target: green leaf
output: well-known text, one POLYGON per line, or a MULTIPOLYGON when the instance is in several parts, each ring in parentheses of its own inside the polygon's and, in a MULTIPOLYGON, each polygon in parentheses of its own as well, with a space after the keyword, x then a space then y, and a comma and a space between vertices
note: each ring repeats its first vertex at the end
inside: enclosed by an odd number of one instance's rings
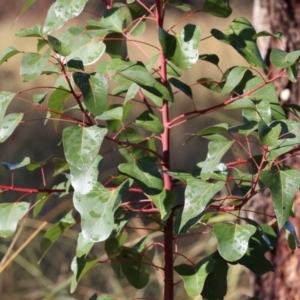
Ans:
POLYGON ((124 174, 135 180, 135 181, 142 189, 146 194, 151 195, 156 195, 162 192, 163 187, 163 183, 161 175, 157 168, 156 163, 156 158, 152 157, 146 157, 138 159, 128 163, 119 164, 118 168, 120 173, 124 174))
POLYGON ((30 159, 29 157, 25 157, 22 161, 16 164, 6 163, 8 162, 0 161, 0 162, 5 168, 9 170, 13 170, 21 168, 29 164, 30 164, 30 159))
POLYGON ((40 245, 41 251, 41 255, 40 262, 49 249, 62 234, 76 223, 76 222, 72 216, 72 212, 71 210, 68 214, 59 221, 50 227, 45 234, 41 240, 40 245))
POLYGON ((184 83, 176 78, 170 78, 169 81, 173 86, 177 88, 181 91, 187 96, 192 99, 193 99, 192 88, 191 90, 190 86, 184 83))
POLYGON ((143 253, 140 252, 131 248, 125 247, 123 246, 121 254, 118 256, 118 260, 122 260, 121 266, 123 274, 124 274, 130 284, 137 289, 140 289, 146 286, 149 282, 150 270, 149 262, 152 262, 153 257, 155 253, 155 248, 153 247, 149 250, 143 253))
POLYGON ((79 57, 82 61, 85 66, 93 64, 101 58, 105 51, 105 44, 101 41, 99 39, 93 38, 88 34, 87 33, 83 33, 77 36, 75 34, 74 44, 73 42, 71 54, 67 56, 67 60, 70 60, 79 57))
POLYGON ((109 190, 104 187, 99 183, 97 183, 93 190, 87 194, 84 195, 77 192, 75 192, 73 198, 74 206, 81 216, 81 223, 82 231, 84 238, 90 241, 97 242, 106 240, 110 235, 113 229, 114 225, 114 212, 121 202, 123 197, 124 192, 128 189, 128 181, 124 183, 116 189, 109 190))
POLYGON ((267 69, 268 67, 262 58, 258 48, 255 40, 253 40, 253 35, 256 33, 254 28, 248 20, 244 18, 235 18, 229 26, 224 32, 224 33, 216 29, 211 29, 211 34, 217 39, 226 44, 230 45, 251 65, 255 67, 259 67, 267 69))
POLYGON ((48 93, 49 92, 44 92, 46 93, 37 94, 33 94, 33 102, 37 104, 41 104, 45 99, 48 93))
POLYGON ((7 140, 7 138, 11 136, 11 135, 15 129, 19 124, 21 121, 23 117, 23 113, 11 113, 13 114, 6 115, 1 124, 0 133, 0 143, 2 143, 7 140))
POLYGON ((75 167, 80 170, 84 171, 88 170, 95 160, 97 156, 102 142, 106 133, 107 133, 107 129, 98 127, 97 125, 89 127, 73 126, 68 127, 63 130, 62 139, 63 141, 64 151, 66 159, 70 165, 75 167))
POLYGON ((107 71, 112 80, 114 80, 123 85, 128 87, 134 82, 142 88, 155 96, 163 98, 169 101, 173 100, 172 96, 169 90, 152 76, 144 66, 140 63, 128 62, 116 59, 113 59, 107 68, 107 71))
POLYGON ((214 183, 210 183, 202 181, 198 179, 192 178, 187 178, 187 186, 185 190, 185 198, 183 211, 182 213, 180 227, 179 232, 187 222, 191 219, 199 215, 203 212, 207 205, 214 195, 220 191, 224 186, 226 182, 220 181, 214 183))
POLYGON ((164 189, 163 190, 160 194, 154 195, 149 195, 148 197, 152 200, 154 204, 158 209, 160 213, 162 221, 163 220, 167 220, 167 219, 170 215, 172 211, 172 209, 175 205, 176 203, 176 199, 173 193, 168 190, 164 189))
POLYGON ((249 240, 251 236, 255 233, 256 229, 253 225, 248 224, 244 225, 232 224, 220 223, 214 224, 213 230, 218 242, 218 250, 221 256, 226 260, 230 262, 236 261, 242 257, 247 252, 249 240))
POLYGON ((84 8, 84 7, 88 0, 56 0, 54 7, 55 12, 57 16, 66 22, 68 20, 77 16, 81 13, 84 8))
POLYGON ((48 108, 52 117, 52 118, 56 119, 54 121, 54 127, 57 132, 59 121, 59 120, 64 109, 64 104, 67 99, 71 94, 70 91, 64 89, 64 88, 60 86, 55 90, 53 91, 49 98, 48 103, 48 108))
POLYGON ((300 185, 300 181, 299 172, 295 169, 285 166, 281 169, 277 166, 269 170, 263 170, 260 175, 260 178, 263 182, 271 191, 273 204, 279 228, 282 228, 290 215, 293 203, 294 197, 300 185))
POLYGON ((17 225, 19 221, 28 211, 30 204, 26 202, 18 202, 14 203, 0 203, 0 237, 6 238, 14 234, 15 230, 16 232, 17 225))
POLYGON ((65 20, 59 17, 58 16, 55 11, 55 7, 56 3, 53 3, 50 7, 47 13, 43 28, 43 32, 46 34, 48 34, 51 32, 60 28, 65 24, 65 20))
POLYGON ((78 283, 83 276, 91 269, 99 263, 99 262, 98 258, 91 258, 83 256, 79 257, 74 257, 74 258, 71 264, 71 269, 74 273, 74 277, 71 283, 71 284, 70 290, 72 294, 76 289, 78 283))
POLYGON ((8 106, 13 99, 16 94, 4 91, 0 91, 0 123, 1 125, 4 118, 6 110, 8 106))
POLYGON ((219 124, 215 125, 203 129, 199 131, 187 140, 188 141, 194 137, 197 136, 204 137, 211 140, 224 141, 224 142, 229 140, 223 136, 219 134, 222 133, 227 133, 228 131, 228 124, 224 123, 219 124))
POLYGON ((23 28, 19 30, 16 34, 17 37, 42 37, 42 30, 40 25, 36 25, 30 28, 23 28))
POLYGON ((281 126, 281 130, 279 138, 276 143, 276 144, 271 147, 269 147, 267 157, 268 160, 273 160, 277 158, 279 156, 285 153, 286 153, 295 147, 299 145, 300 133, 300 127, 299 122, 294 121, 290 120, 283 120, 281 121, 274 121, 268 125, 270 126, 268 127, 274 127, 278 125, 279 125, 281 126))
POLYGON ((41 192, 37 194, 36 198, 36 202, 34 206, 33 213, 33 217, 36 218, 38 216, 47 200, 52 196, 52 194, 44 193, 45 192, 41 192))
POLYGON ((122 33, 114 32, 106 35, 104 42, 104 43, 106 47, 105 52, 113 59, 119 59, 126 60, 127 56, 128 56, 126 39, 124 37, 122 33))
POLYGON ((225 298, 227 291, 227 280, 228 266, 227 262, 220 258, 216 260, 213 271, 207 276, 203 290, 201 294, 202 296, 202 300, 213 300, 220 299, 220 300, 225 298))
POLYGON ((262 31, 257 33, 253 36, 253 39, 256 39, 260 37, 273 37, 273 38, 281 40, 282 36, 282 33, 281 32, 271 33, 266 31, 262 31))
POLYGON ((204 55, 199 55, 199 60, 201 60, 209 62, 217 66, 218 66, 219 62, 219 57, 217 55, 213 54, 202 54, 204 55))
POLYGON ((201 37, 200 29, 198 26, 191 24, 187 24, 182 30, 180 34, 176 36, 170 34, 162 28, 158 28, 158 34, 159 40, 164 52, 166 58, 170 60, 173 64, 182 69, 186 70, 193 66, 198 60, 199 54, 198 49, 201 37))
POLYGON ((21 52, 15 48, 16 47, 10 46, 6 48, 0 55, 0 65, 7 61, 10 58, 19 53, 21 52))
POLYGON ((83 170, 79 169, 74 166, 70 165, 70 172, 71 178, 70 176, 71 183, 75 191, 81 194, 87 194, 93 190, 93 189, 96 185, 98 177, 99 171, 99 165, 102 161, 102 157, 98 154, 95 159, 92 163, 87 170, 83 170))
POLYGON ((261 120, 258 124, 258 130, 259 138, 262 144, 266 146, 274 146, 277 142, 279 135, 281 131, 281 126, 282 125, 278 124, 274 127, 270 127, 265 123, 262 121, 261 120))
POLYGON ((104 112, 100 115, 96 117, 96 119, 101 120, 106 120, 104 121, 111 120, 122 120, 123 112, 123 106, 118 104, 112 104, 114 105, 109 105, 104 112))
POLYGON ((205 280, 209 273, 211 273, 214 267, 216 261, 212 255, 203 259, 195 265, 191 265, 183 264, 176 266, 174 266, 174 270, 182 277, 185 289, 187 293, 190 297, 197 297, 202 291, 204 286, 205 280))
POLYGON ((37 53, 25 53, 22 58, 21 63, 20 73, 23 78, 25 81, 29 81, 34 79, 40 75, 43 72, 46 65, 50 56, 50 54, 51 50, 49 49, 44 53, 46 54, 42 55, 37 53))
POLYGON ((105 111, 108 100, 108 84, 107 80, 105 76, 98 73, 94 75, 78 72, 73 73, 73 78, 75 83, 81 91, 83 95, 84 102, 87 108, 92 114, 97 115, 101 115, 105 111))
MULTIPOLYGON (((116 299, 106 294, 102 294, 101 296, 96 299, 97 300, 116 300, 116 299)), ((92 300, 91 298, 90 300, 92 300)))
POLYGON ((69 164, 63 159, 57 158, 53 158, 52 161, 54 164, 54 168, 53 177, 54 177, 65 172, 67 170, 69 170, 69 164))
POLYGON ((80 232, 77 239, 76 256, 79 257, 88 255, 88 254, 92 248, 94 244, 95 243, 89 240, 84 237, 82 232, 80 232))
POLYGON ((231 147, 233 145, 235 141, 230 141, 226 140, 228 141, 213 141, 209 142, 208 147, 208 153, 201 172, 201 177, 203 180, 207 180, 211 175, 212 174, 219 163, 221 159, 224 155, 231 147))
POLYGON ((232 12, 232 10, 230 6, 229 5, 229 0, 205 0, 204 6, 201 9, 202 12, 205 12, 212 15, 217 17, 226 18, 230 16, 232 12))
POLYGON ((300 55, 300 50, 289 53, 286 52, 280 49, 274 48, 273 48, 270 55, 270 60, 273 66, 277 67, 278 68, 286 68, 291 66, 299 59, 300 55))
POLYGON ((235 67, 231 69, 229 74, 228 75, 226 82, 223 87, 222 92, 223 94, 227 94, 233 91, 233 90, 241 81, 242 80, 245 73, 248 69, 247 67, 235 67))
POLYGON ((156 133, 161 133, 164 131, 164 127, 158 117, 157 117, 149 111, 144 111, 143 113, 136 118, 134 122, 139 126, 151 132, 156 133))
POLYGON ((288 79, 292 82, 297 82, 299 70, 299 64, 297 60, 294 64, 289 67, 286 68, 286 73, 288 77, 288 79))
POLYGON ((225 81, 219 81, 212 78, 206 77, 205 77, 198 79, 197 82, 208 89, 218 93, 221 93, 224 85, 225 83, 225 81))

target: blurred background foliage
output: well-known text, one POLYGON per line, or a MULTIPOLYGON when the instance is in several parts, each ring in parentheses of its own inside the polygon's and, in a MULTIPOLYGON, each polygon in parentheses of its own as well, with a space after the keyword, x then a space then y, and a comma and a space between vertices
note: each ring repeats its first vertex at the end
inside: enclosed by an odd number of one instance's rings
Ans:
MULTIPOLYGON (((161 280, 154 270, 151 275, 151 283, 143 290, 136 290, 127 284, 126 280, 120 280, 116 278, 109 263, 103 262, 87 273, 80 282, 75 293, 71 294, 69 286, 73 276, 70 268, 70 264, 75 254, 76 241, 78 233, 77 228, 70 229, 55 243, 40 263, 40 240, 47 229, 73 207, 71 196, 57 198, 52 196, 43 209, 41 218, 35 219, 30 215, 22 220, 15 236, 9 239, 0 239, 0 257, 2 264, 21 247, 25 247, 15 258, 11 264, 0 273, 0 300, 13 300, 88 299, 94 294, 109 293, 117 299, 132 299, 140 297, 149 297, 162 298, 162 289, 161 280), (35 233, 35 238, 31 239, 35 233)), ((39 121, 39 115, 43 116, 44 112, 32 113, 32 106, 25 103, 32 101, 32 91, 19 95, 9 107, 9 112, 23 110, 35 120, 19 126, 13 135, 4 144, 0 144, 0 160, 13 163, 17 163, 27 156, 36 161, 42 161, 51 155, 62 158, 63 154, 60 142, 60 135, 53 130, 53 124, 49 122, 45 126, 43 118, 39 121)), ((175 128, 172 133, 172 159, 171 164, 173 169, 182 169, 190 171, 196 163, 205 159, 207 147, 207 142, 201 139, 192 139, 187 145, 183 144, 189 136, 185 133, 192 133, 212 124, 223 122, 233 123, 242 117, 231 110, 223 110, 202 116, 175 128)), ((15 37, 15 32, 21 28, 43 23, 48 9, 53 1, 38 1, 24 14, 17 18, 26 0, 11 0, 9 1, 0 1, 0 53, 10 44, 22 51, 36 51, 37 40, 28 38, 24 39, 15 37)), ((1 66, 0 71, 0 88, 5 91, 18 92, 37 86, 52 86, 55 80, 54 76, 41 76, 32 82, 24 83, 19 73, 21 54, 1 66)), ((212 28, 224 30, 235 17, 245 17, 251 21, 252 9, 252 1, 230 1, 234 13, 227 19, 223 19, 199 13, 187 21, 200 26, 203 38, 209 36, 212 28)), ((178 239, 178 251, 195 261, 215 250, 215 239, 210 235, 195 235, 189 238, 178 239)), ((235 65, 248 65, 232 48, 212 38, 204 41, 200 44, 200 54, 215 53, 220 57, 220 66, 223 71, 235 65)), ((229 289, 226 299, 245 299, 244 295, 251 296, 252 284, 243 267, 235 266, 230 268, 228 279, 229 289)), ((219 70, 204 62, 199 62, 190 70, 183 72, 183 81, 190 84, 202 77, 220 78, 221 74, 219 70)), ((104 8, 100 0, 90 0, 82 14, 66 25, 84 24, 89 19, 99 19, 104 8)), ((14 175, 14 186, 29 187, 42 187, 41 171, 30 172, 18 170, 14 175)), ((209 91, 197 84, 192 90, 197 107, 203 109, 221 101, 220 96, 209 91)), ((191 101, 186 97, 178 93, 171 111, 172 117, 191 108, 191 101)), ((100 180, 106 180, 120 158, 111 152, 105 157, 100 180)), ((149 42, 157 43, 156 28, 149 23, 147 30, 140 39, 149 42)), ((170 26, 184 15, 176 9, 168 11, 165 26, 170 26)), ((145 61, 146 57, 135 45, 129 43, 129 52, 131 59, 145 61)), ((45 171, 48 187, 60 182, 60 178, 52 178, 53 164, 46 164, 45 171)), ((0 179, 2 184, 11 184, 11 173, 0 165, 0 179)), ((95 245, 92 251, 101 261, 107 260, 102 243, 95 245)), ((0 194, 1 202, 16 201, 20 195, 13 193, 0 194)), ((147 234, 145 230, 132 230, 131 242, 134 243, 147 234)), ((176 287, 176 299, 190 299, 185 293, 180 282, 176 287)), ((148 225, 143 220, 136 218, 130 223, 131 227, 144 227, 148 225)), ((161 253, 157 253, 154 263, 163 265, 161 253)), ((149 47, 144 48, 149 57, 154 54, 149 47)), ((178 32, 187 23, 182 23, 174 28, 178 32)), ((35 202, 35 194, 24 200, 35 202)), ((235 157, 239 154, 234 151, 229 156, 235 157)), ((110 102, 115 103, 119 99, 111 98, 110 102)), ((110 149, 104 147, 101 152, 106 152, 110 149)), ((45 92, 42 88, 33 92, 45 92)), ((183 262, 177 259, 176 264, 183 262)), ((58 130, 62 130, 62 124, 58 130)))

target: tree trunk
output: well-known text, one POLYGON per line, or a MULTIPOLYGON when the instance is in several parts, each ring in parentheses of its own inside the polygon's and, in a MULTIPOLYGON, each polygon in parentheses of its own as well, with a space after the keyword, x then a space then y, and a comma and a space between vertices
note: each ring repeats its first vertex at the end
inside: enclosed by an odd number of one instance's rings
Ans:
MULTIPOLYGON (((262 53, 266 58, 267 63, 271 48, 276 47, 288 52, 294 51, 300 49, 300 0, 254 0, 253 15, 253 24, 257 31, 281 32, 283 34, 282 41, 267 38, 257 40, 262 53)), ((300 263, 299 250, 293 251, 290 249, 284 235, 284 229, 279 234, 278 244, 275 250, 269 254, 268 259, 273 263, 275 270, 255 279, 254 294, 262 300, 300 300, 300 263)), ((292 83, 284 78, 276 83, 276 89, 281 101, 282 106, 293 103, 300 105, 300 82, 292 83)), ((251 203, 254 210, 274 214, 272 210, 272 201, 270 195, 265 195, 264 199, 257 199, 251 203)), ((298 235, 300 231, 300 193, 298 193, 295 199, 295 218, 289 218, 294 225, 298 235)), ((300 170, 300 158, 294 157, 289 159, 289 164, 300 170)), ((260 215, 258 221, 264 223, 270 221, 264 215, 260 215)), ((288 118, 296 120, 295 116, 288 114, 288 118)))

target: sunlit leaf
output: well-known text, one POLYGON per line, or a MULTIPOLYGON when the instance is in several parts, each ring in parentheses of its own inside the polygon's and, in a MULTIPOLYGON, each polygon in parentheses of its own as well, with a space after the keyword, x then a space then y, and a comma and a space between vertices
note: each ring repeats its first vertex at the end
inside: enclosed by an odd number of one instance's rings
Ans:
POLYGON ((58 17, 65 21, 66 21, 77 16, 81 13, 84 8, 84 7, 88 0, 56 0, 54 7, 55 12, 58 17))
POLYGON ((253 225, 248 224, 246 225, 232 224, 220 223, 216 223, 213 228, 214 233, 216 236, 218 243, 218 250, 221 256, 226 260, 231 262, 240 259, 247 252, 249 240, 251 236, 255 233, 256 229, 253 225))
POLYGON ((256 33, 254 28, 248 20, 244 18, 235 18, 229 26, 224 32, 222 32, 216 29, 211 29, 211 34, 217 39, 226 44, 230 45, 251 65, 255 67, 268 68, 267 64, 263 60, 260 53, 255 40, 253 40, 253 35, 256 33))
POLYGON ((270 146, 274 146, 278 140, 281 130, 281 126, 282 125, 278 124, 274 127, 270 127, 265 123, 262 121, 261 120, 258 124, 258 130, 259 138, 263 145, 270 146))
POLYGON ((28 28, 23 28, 16 32, 16 36, 19 37, 42 37, 42 29, 40 25, 35 25, 35 26, 28 28))
POLYGON ((27 212, 29 208, 30 204, 26 202, 19 202, 15 203, 0 203, 0 236, 5 238, 10 236, 13 235, 16 230, 19 221, 27 212))
POLYGON ((67 160, 69 164, 75 167, 80 170, 84 171, 88 170, 95 160, 97 156, 102 142, 106 133, 107 133, 107 129, 96 126, 87 127, 75 126, 71 126, 63 129, 63 138, 64 152, 67 160))
POLYGON ((82 232, 80 232, 77 239, 76 256, 79 257, 83 256, 84 255, 86 256, 90 251, 94 244, 95 243, 87 239, 83 236, 82 232))
POLYGON ((273 48, 270 55, 270 60, 273 66, 277 67, 278 68, 286 68, 291 66, 299 59, 300 55, 300 50, 295 51, 290 53, 288 53, 280 49, 274 48, 273 48))
POLYGON ((196 217, 202 213, 211 199, 225 186, 225 182, 219 181, 215 183, 211 183, 205 182, 195 178, 187 178, 187 186, 185 190, 184 204, 184 208, 182 213, 180 227, 179 232, 187 222, 191 219, 196 217))
POLYGON ((6 48, 0 55, 0 65, 7 61, 10 58, 19 53, 21 52, 15 48, 16 47, 10 46, 6 48))
POLYGON ((53 3, 50 7, 47 13, 47 15, 44 23, 43 30, 44 33, 48 34, 51 32, 60 28, 64 25, 65 21, 64 19, 60 17, 56 14, 55 9, 56 3, 53 3))
POLYGON ((79 88, 81 90, 86 107, 92 114, 97 115, 101 115, 105 111, 108 100, 108 84, 107 80, 105 76, 98 73, 92 75, 85 73, 77 72, 73 74, 73 78, 75 83, 79 88))
POLYGON ((135 119, 135 123, 139 126, 145 129, 154 133, 159 133, 163 132, 164 128, 163 124, 161 122, 158 117, 153 114, 149 111, 145 111, 135 119))
POLYGON ((300 180, 299 173, 296 169, 291 168, 285 165, 282 169, 275 167, 269 170, 263 170, 260 175, 260 178, 263 182, 271 191, 273 204, 279 228, 283 227, 290 215, 294 198, 296 193, 299 188, 300 184, 300 180))
POLYGON ((21 121, 23 117, 23 113, 11 113, 13 114, 6 115, 3 120, 1 124, 0 133, 0 143, 2 143, 8 139, 6 138, 9 138, 15 129, 19 124, 21 121))
POLYGON ((128 182, 125 182, 120 186, 116 189, 107 189, 99 183, 97 183, 93 190, 87 194, 84 195, 77 192, 75 192, 73 198, 74 206, 81 216, 81 222, 82 232, 85 239, 95 242, 103 241, 107 239, 110 235, 113 229, 114 225, 114 212, 121 202, 123 195, 128 188, 128 182))
POLYGON ((25 81, 29 81, 34 79, 40 75, 43 71, 49 59, 51 50, 49 49, 44 53, 46 54, 42 55, 37 53, 25 53, 22 58, 21 63, 20 73, 23 78, 25 81))

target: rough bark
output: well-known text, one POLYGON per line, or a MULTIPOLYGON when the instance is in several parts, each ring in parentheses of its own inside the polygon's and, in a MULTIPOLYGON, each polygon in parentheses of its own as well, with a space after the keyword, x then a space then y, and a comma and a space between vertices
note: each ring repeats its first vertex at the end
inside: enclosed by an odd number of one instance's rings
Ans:
MULTIPOLYGON (((254 26, 258 31, 265 30, 273 32, 282 32, 283 36, 282 41, 271 39, 260 40, 259 45, 267 61, 271 49, 275 47, 283 50, 289 52, 300 49, 300 0, 254 0, 253 17, 254 26)), ((293 251, 288 247, 284 234, 284 229, 279 234, 278 246, 268 257, 274 265, 275 273, 270 272, 262 276, 255 279, 254 290, 254 294, 262 300, 300 300, 300 263, 299 250, 293 251)), ((288 103, 292 103, 300 105, 300 83, 291 83, 285 78, 276 83, 276 89, 279 96, 282 95, 282 90, 290 91, 290 95, 287 101, 280 101, 283 107, 288 103)), ((252 209, 273 214, 272 209, 272 201, 269 194, 258 200, 252 201, 252 209)), ((299 236, 300 229, 300 192, 295 199, 295 218, 290 219, 294 225, 299 236)), ((300 170, 300 158, 295 157, 288 160, 289 164, 300 170)), ((259 222, 267 223, 269 219, 263 215, 259 215, 259 222)), ((289 118, 296 120, 293 115, 288 114, 289 118)))

